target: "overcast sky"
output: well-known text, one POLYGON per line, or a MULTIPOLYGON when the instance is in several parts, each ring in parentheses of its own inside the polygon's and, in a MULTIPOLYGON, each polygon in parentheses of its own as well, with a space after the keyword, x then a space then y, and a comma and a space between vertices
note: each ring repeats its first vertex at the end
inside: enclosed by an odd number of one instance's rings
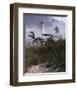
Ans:
POLYGON ((24 18, 22 19, 24 19, 24 23, 25 35, 25 40, 27 41, 31 41, 31 39, 32 38, 28 37, 30 31, 34 31, 34 32, 36 36, 36 37, 40 36, 41 30, 41 23, 40 25, 41 20, 43 20, 45 24, 45 33, 50 33, 54 35, 55 33, 54 28, 57 26, 59 29, 60 33, 59 33, 64 39, 65 35, 65 29, 66 27, 65 26, 67 22, 67 17, 65 16, 49 16, 45 15, 47 16, 43 15, 38 15, 28 14, 24 14, 24 18))

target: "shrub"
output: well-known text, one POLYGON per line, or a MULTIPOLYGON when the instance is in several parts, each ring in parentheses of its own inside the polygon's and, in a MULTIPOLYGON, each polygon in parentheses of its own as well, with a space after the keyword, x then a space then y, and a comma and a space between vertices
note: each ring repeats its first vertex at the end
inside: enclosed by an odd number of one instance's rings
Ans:
POLYGON ((38 65, 38 64, 46 62, 55 64, 58 68, 59 65, 60 67, 65 69, 65 40, 64 39, 60 39, 56 41, 55 42, 52 38, 48 38, 44 45, 42 45, 38 47, 39 46, 31 47, 33 46, 26 48, 26 57, 25 55, 26 59, 26 62, 25 60, 26 66, 27 67, 29 67, 33 65, 38 65))

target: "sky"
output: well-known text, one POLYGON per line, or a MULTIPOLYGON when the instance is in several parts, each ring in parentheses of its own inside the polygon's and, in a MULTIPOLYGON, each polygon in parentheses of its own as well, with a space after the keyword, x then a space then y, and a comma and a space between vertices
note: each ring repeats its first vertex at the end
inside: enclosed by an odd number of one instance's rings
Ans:
POLYGON ((54 30, 56 26, 58 27, 60 32, 59 31, 59 35, 61 35, 64 39, 65 37, 65 32, 66 28, 65 30, 66 26, 65 28, 67 21, 67 16, 63 16, 51 15, 42 15, 30 14, 26 14, 25 12, 23 19, 24 23, 25 35, 25 39, 26 43, 29 42, 31 42, 31 38, 28 36, 31 31, 33 31, 34 32, 36 37, 39 37, 41 33, 41 23, 40 23, 42 19, 44 21, 45 27, 44 25, 45 31, 44 31, 47 35, 47 33, 50 34, 50 33, 54 35, 55 35, 55 30, 54 30))

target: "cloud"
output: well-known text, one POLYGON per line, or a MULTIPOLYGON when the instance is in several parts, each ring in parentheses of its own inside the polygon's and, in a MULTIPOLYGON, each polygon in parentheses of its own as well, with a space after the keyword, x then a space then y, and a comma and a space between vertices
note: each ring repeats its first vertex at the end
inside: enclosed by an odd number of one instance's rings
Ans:
POLYGON ((54 19, 60 21, 64 23, 66 22, 66 17, 53 17, 54 19))
POLYGON ((57 25, 60 31, 60 35, 62 35, 62 37, 65 37, 65 24, 67 23, 66 20, 68 18, 64 17, 50 16, 43 16, 45 17, 41 16, 32 16, 28 15, 30 16, 25 16, 25 20, 24 18, 25 22, 24 20, 25 26, 25 37, 26 41, 29 41, 27 42, 31 41, 31 39, 29 36, 28 38, 29 32, 33 31, 35 33, 36 37, 39 37, 42 31, 40 27, 41 24, 40 23, 41 20, 44 20, 45 22, 45 33, 49 33, 48 34, 50 33, 54 35, 55 35, 55 30, 54 29, 57 25))

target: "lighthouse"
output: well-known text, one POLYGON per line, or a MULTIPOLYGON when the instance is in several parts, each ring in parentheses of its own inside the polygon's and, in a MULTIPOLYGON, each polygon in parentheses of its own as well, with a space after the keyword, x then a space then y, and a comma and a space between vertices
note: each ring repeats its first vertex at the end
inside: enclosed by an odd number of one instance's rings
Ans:
POLYGON ((44 37, 42 34, 45 34, 45 21, 43 20, 42 19, 40 23, 41 23, 41 38, 45 38, 44 37))

